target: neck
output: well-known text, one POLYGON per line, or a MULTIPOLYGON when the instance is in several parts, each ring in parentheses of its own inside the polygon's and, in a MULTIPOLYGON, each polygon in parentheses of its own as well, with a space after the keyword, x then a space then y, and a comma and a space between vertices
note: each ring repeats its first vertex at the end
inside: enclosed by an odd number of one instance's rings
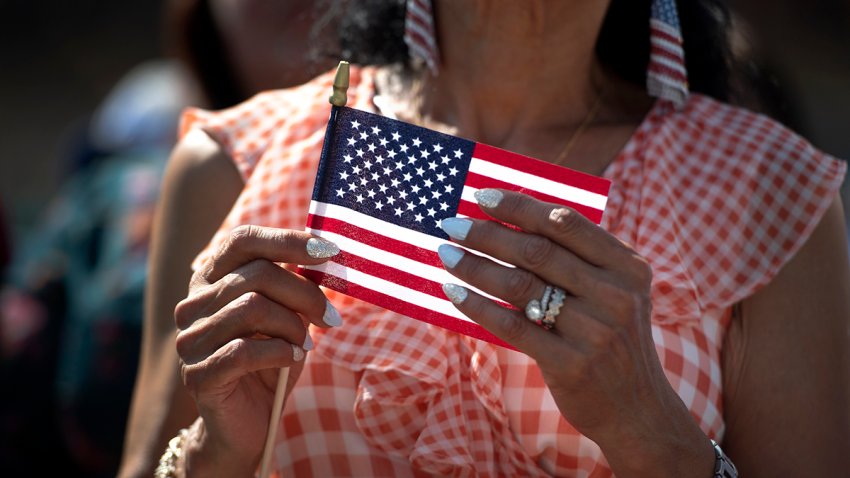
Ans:
POLYGON ((435 77, 428 75, 424 81, 424 97, 423 112, 434 120, 448 124, 481 141, 506 147, 531 131, 543 133, 575 128, 586 116, 598 95, 600 70, 595 60, 594 47, 609 2, 544 0, 444 0, 436 4, 438 33, 442 61, 440 74, 435 77))

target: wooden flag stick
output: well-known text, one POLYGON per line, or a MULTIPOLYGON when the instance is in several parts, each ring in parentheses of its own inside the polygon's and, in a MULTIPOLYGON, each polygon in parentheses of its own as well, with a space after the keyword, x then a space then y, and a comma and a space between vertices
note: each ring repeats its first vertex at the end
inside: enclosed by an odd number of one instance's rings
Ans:
POLYGON ((276 434, 282 411, 282 407, 288 380, 289 372, 289 367, 282 367, 279 373, 277 386, 273 403, 261 465, 260 478, 268 478, 270 474, 271 462, 276 434))
MULTIPOLYGON (((269 478, 271 471, 271 464, 276 434, 280 420, 281 413, 289 376, 289 367, 284 367, 280 369, 278 381, 273 402, 263 454, 261 462, 260 474, 259 478, 269 478)), ((345 61, 340 61, 335 77, 333 87, 333 92, 328 101, 335 107, 341 107, 346 105, 347 101, 347 91, 349 84, 349 63, 345 61)))

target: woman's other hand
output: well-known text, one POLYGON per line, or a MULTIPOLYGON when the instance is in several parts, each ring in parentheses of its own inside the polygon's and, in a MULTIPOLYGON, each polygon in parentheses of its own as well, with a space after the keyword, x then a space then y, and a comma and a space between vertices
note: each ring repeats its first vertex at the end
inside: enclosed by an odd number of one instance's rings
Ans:
POLYGON ((196 403, 202 421, 193 429, 185 465, 189 476, 205 476, 213 471, 218 476, 248 476, 256 470, 262 452, 280 367, 290 367, 290 389, 302 370, 306 351, 313 347, 307 328, 309 322, 320 327, 341 326, 341 317, 317 286, 279 263, 309 265, 322 263, 340 251, 335 245, 304 232, 242 225, 233 231, 227 241, 208 263, 193 275, 188 297, 179 303, 174 312, 179 333, 176 341, 184 383, 196 403))
POLYGON ((487 188, 475 194, 483 210, 497 220, 520 227, 521 232, 492 221, 453 218, 442 222, 444 230, 459 244, 516 266, 511 268, 448 244, 440 247, 440 255, 449 272, 471 285, 511 304, 520 310, 511 310, 469 290, 446 286, 447 294, 461 311, 500 338, 535 359, 562 415, 580 432, 600 444, 617 476, 665 476, 662 470, 681 477, 697 471, 696 476, 709 476, 715 458, 710 444, 668 382, 657 355, 650 324, 650 301, 651 269, 648 262, 627 245, 571 209, 541 202, 523 194, 487 188), (547 285, 563 289, 567 296, 550 331, 526 319, 524 311, 529 301, 542 298, 547 285))

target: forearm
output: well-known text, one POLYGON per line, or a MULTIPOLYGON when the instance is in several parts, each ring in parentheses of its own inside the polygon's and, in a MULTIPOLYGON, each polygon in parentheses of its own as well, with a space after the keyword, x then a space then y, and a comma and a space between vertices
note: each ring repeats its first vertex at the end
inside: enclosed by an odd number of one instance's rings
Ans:
POLYGON ((150 477, 169 440, 177 434, 178 430, 191 424, 197 415, 194 404, 182 385, 178 370, 176 352, 170 347, 160 351, 154 363, 143 363, 137 381, 128 423, 121 468, 118 476, 123 478, 138 477, 150 477))
POLYGON ((662 384, 669 389, 669 393, 664 393, 663 403, 629 413, 629 417, 618 421, 618 425, 603 433, 596 439, 615 475, 620 478, 635 477, 708 478, 712 477, 716 459, 713 447, 710 440, 694 421, 684 404, 668 384, 662 384))

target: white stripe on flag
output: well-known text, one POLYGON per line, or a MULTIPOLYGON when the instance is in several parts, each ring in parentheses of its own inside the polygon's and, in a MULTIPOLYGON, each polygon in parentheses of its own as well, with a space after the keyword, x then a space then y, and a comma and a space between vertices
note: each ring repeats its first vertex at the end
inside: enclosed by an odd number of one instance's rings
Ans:
POLYGON ((311 201, 309 210, 310 214, 327 217, 345 222, 369 231, 380 231, 380 234, 435 253, 438 247, 448 241, 436 237, 421 233, 383 221, 342 206, 315 201, 311 201))
POLYGON ((469 322, 473 322, 464 315, 447 300, 438 298, 362 272, 346 267, 334 262, 330 261, 319 265, 305 266, 306 269, 319 271, 386 295, 400 299, 431 310, 469 322))
POLYGON ((477 199, 473 196, 478 190, 477 188, 466 185, 462 188, 461 199, 474 204, 478 204, 477 199))
POLYGON ((669 41, 666 37, 656 36, 658 35, 650 37, 651 44, 669 52, 681 52, 683 48, 681 44, 675 42, 669 41))
MULTIPOLYGON (((400 241, 419 248, 436 253, 439 246, 449 241, 389 223, 342 206, 315 201, 311 201, 309 208, 309 213, 317 216, 321 216, 345 222, 369 231, 380 231, 380 235, 400 241)), ((466 251, 487 258, 506 267, 514 268, 514 265, 508 263, 473 250, 466 251)), ((306 228, 306 230, 324 238, 325 231, 306 228)), ((490 298, 494 297, 474 289, 478 292, 490 298)), ((477 205, 477 201, 472 197, 471 202, 477 205)), ((464 189, 462 196, 468 195, 464 189)), ((367 258, 372 256, 357 254, 367 258)), ((454 282, 459 281, 452 276, 454 282)), ((470 187, 474 194, 475 189, 470 187)), ((461 215, 457 217, 467 217, 461 215)))
POLYGON ((432 19, 432 15, 421 2, 413 1, 408 1, 407 4, 407 11, 420 19, 424 24, 430 24, 432 19))
POLYGON ((473 157, 471 161, 469 171, 501 181, 514 184, 524 188, 544 192, 549 195, 568 201, 604 211, 607 200, 606 196, 557 182, 521 171, 473 157))
MULTIPOLYGON (((381 249, 368 245, 351 238, 332 232, 320 229, 316 230, 308 227, 306 231, 336 243, 341 250, 404 272, 409 273, 439 284, 443 284, 449 282, 458 284, 468 288, 485 297, 501 302, 501 300, 462 281, 444 269, 436 267, 381 249)), ((442 244, 448 242, 437 238, 388 223, 381 222, 381 235, 394 239, 398 239, 400 234, 404 234, 409 237, 416 236, 423 240, 435 239, 442 244)), ((321 204, 337 209, 336 214, 340 212, 338 209, 345 209, 349 217, 338 218, 327 215, 325 216, 343 221, 356 226, 366 228, 351 219, 356 216, 365 216, 358 212, 338 206, 315 202, 312 203, 321 204)), ((466 251, 474 254, 491 259, 507 267, 514 267, 511 265, 474 251, 466 251)), ((420 247, 416 242, 403 241, 415 247, 420 247)))
POLYGON ((673 70, 685 74, 686 72, 684 65, 682 63, 673 61, 666 57, 656 54, 652 54, 652 62, 658 64, 664 65, 673 70))
POLYGON ((650 18, 650 24, 651 28, 655 28, 668 35, 675 38, 681 38, 681 31, 677 28, 660 19, 656 18, 650 18))
POLYGON ((409 22, 406 26, 407 29, 420 35, 420 40, 424 42, 428 46, 433 47, 435 40, 432 35, 429 31, 427 31, 426 27, 420 23, 414 22, 409 22))

